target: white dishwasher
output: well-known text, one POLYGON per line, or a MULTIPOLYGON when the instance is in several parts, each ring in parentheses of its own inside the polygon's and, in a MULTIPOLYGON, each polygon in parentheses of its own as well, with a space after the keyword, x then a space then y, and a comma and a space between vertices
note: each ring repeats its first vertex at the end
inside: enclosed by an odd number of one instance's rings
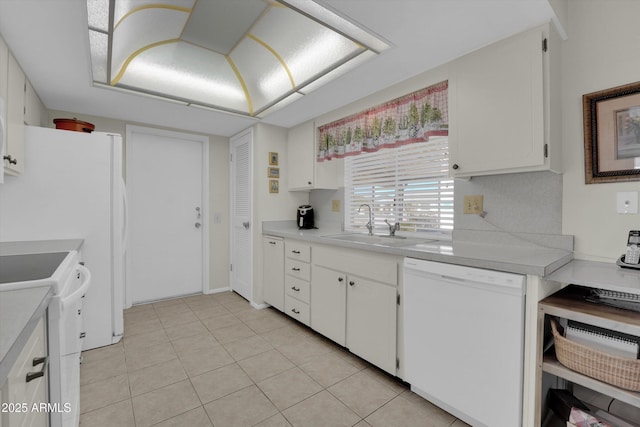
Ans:
POLYGON ((427 261, 405 258, 403 280, 405 376, 404 380, 411 384, 412 391, 473 426, 502 427, 520 426, 522 418, 525 276, 514 274, 427 261))

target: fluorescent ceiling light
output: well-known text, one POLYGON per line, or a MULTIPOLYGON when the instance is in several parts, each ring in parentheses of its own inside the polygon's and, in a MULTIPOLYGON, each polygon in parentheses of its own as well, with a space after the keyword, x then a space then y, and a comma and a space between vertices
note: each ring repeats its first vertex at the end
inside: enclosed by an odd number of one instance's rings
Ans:
POLYGON ((140 0, 87 0, 89 37, 92 61, 93 79, 96 84, 135 91, 247 116, 263 117, 338 76, 388 47, 387 43, 356 25, 310 0, 140 0))

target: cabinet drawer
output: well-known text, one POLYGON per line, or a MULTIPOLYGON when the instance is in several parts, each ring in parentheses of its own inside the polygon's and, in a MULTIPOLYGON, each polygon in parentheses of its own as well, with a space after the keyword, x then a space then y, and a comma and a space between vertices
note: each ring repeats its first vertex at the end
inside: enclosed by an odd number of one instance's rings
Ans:
POLYGON ((308 304, 309 303, 310 289, 310 282, 293 277, 288 277, 285 281, 285 288, 286 294, 308 304))
POLYGON ((308 326, 310 316, 309 305, 298 300, 286 294, 285 299, 285 313, 302 323, 308 326))
MULTIPOLYGON (((46 347, 46 336, 44 319, 41 319, 28 340, 11 370, 4 385, 0 391, 3 402, 24 403, 30 408, 35 403, 47 402, 47 373, 27 382, 27 374, 45 371, 48 367, 47 362, 33 366, 34 358, 39 358, 47 356, 46 347)), ((23 412, 11 412, 3 414, 3 426, 6 419, 8 426, 29 425, 43 426, 47 424, 47 412, 31 411, 23 412)))
POLYGON ((310 263, 310 245, 302 242, 286 240, 285 243, 285 253, 287 258, 294 259, 305 262, 310 263))
POLYGON ((285 265, 285 271, 287 275, 301 279, 306 281, 310 281, 310 264, 287 258, 285 265))

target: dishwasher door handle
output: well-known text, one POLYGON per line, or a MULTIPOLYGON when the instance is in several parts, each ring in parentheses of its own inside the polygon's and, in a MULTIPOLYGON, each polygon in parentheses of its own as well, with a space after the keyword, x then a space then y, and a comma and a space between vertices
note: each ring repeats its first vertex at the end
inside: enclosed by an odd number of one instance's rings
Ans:
POLYGON ((445 280, 450 280, 458 282, 463 283, 467 282, 467 280, 463 278, 451 276, 444 275, 440 275, 441 278, 445 280))

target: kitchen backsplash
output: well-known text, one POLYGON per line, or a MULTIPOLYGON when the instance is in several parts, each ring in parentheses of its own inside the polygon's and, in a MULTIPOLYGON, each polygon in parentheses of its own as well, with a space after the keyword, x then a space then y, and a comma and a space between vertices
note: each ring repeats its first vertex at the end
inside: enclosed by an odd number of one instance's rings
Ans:
POLYGON ((321 229, 325 228, 335 230, 343 230, 344 214, 344 187, 341 187, 336 190, 314 190, 310 191, 309 200, 309 204, 314 208, 315 226, 321 229), (332 212, 332 200, 338 200, 339 202, 340 208, 338 212, 332 212))
MULTIPOLYGON (((501 231, 520 233, 559 235, 562 229, 562 175, 550 172, 524 173, 474 177, 468 180, 456 179, 455 184, 454 221, 456 230, 501 231), (485 218, 475 215, 463 214, 463 199, 465 195, 484 195, 485 218)), ((336 190, 311 190, 308 202, 314 207, 317 227, 339 228, 343 225, 344 186, 336 190), (340 212, 332 212, 332 200, 340 200, 340 212)))
POLYGON ((521 233, 546 234, 562 234, 562 175, 551 172, 532 172, 512 174, 474 177, 468 180, 455 180, 454 229, 516 232, 521 233), (484 218, 477 215, 463 213, 463 200, 465 195, 484 195, 483 207, 487 214, 484 218))

